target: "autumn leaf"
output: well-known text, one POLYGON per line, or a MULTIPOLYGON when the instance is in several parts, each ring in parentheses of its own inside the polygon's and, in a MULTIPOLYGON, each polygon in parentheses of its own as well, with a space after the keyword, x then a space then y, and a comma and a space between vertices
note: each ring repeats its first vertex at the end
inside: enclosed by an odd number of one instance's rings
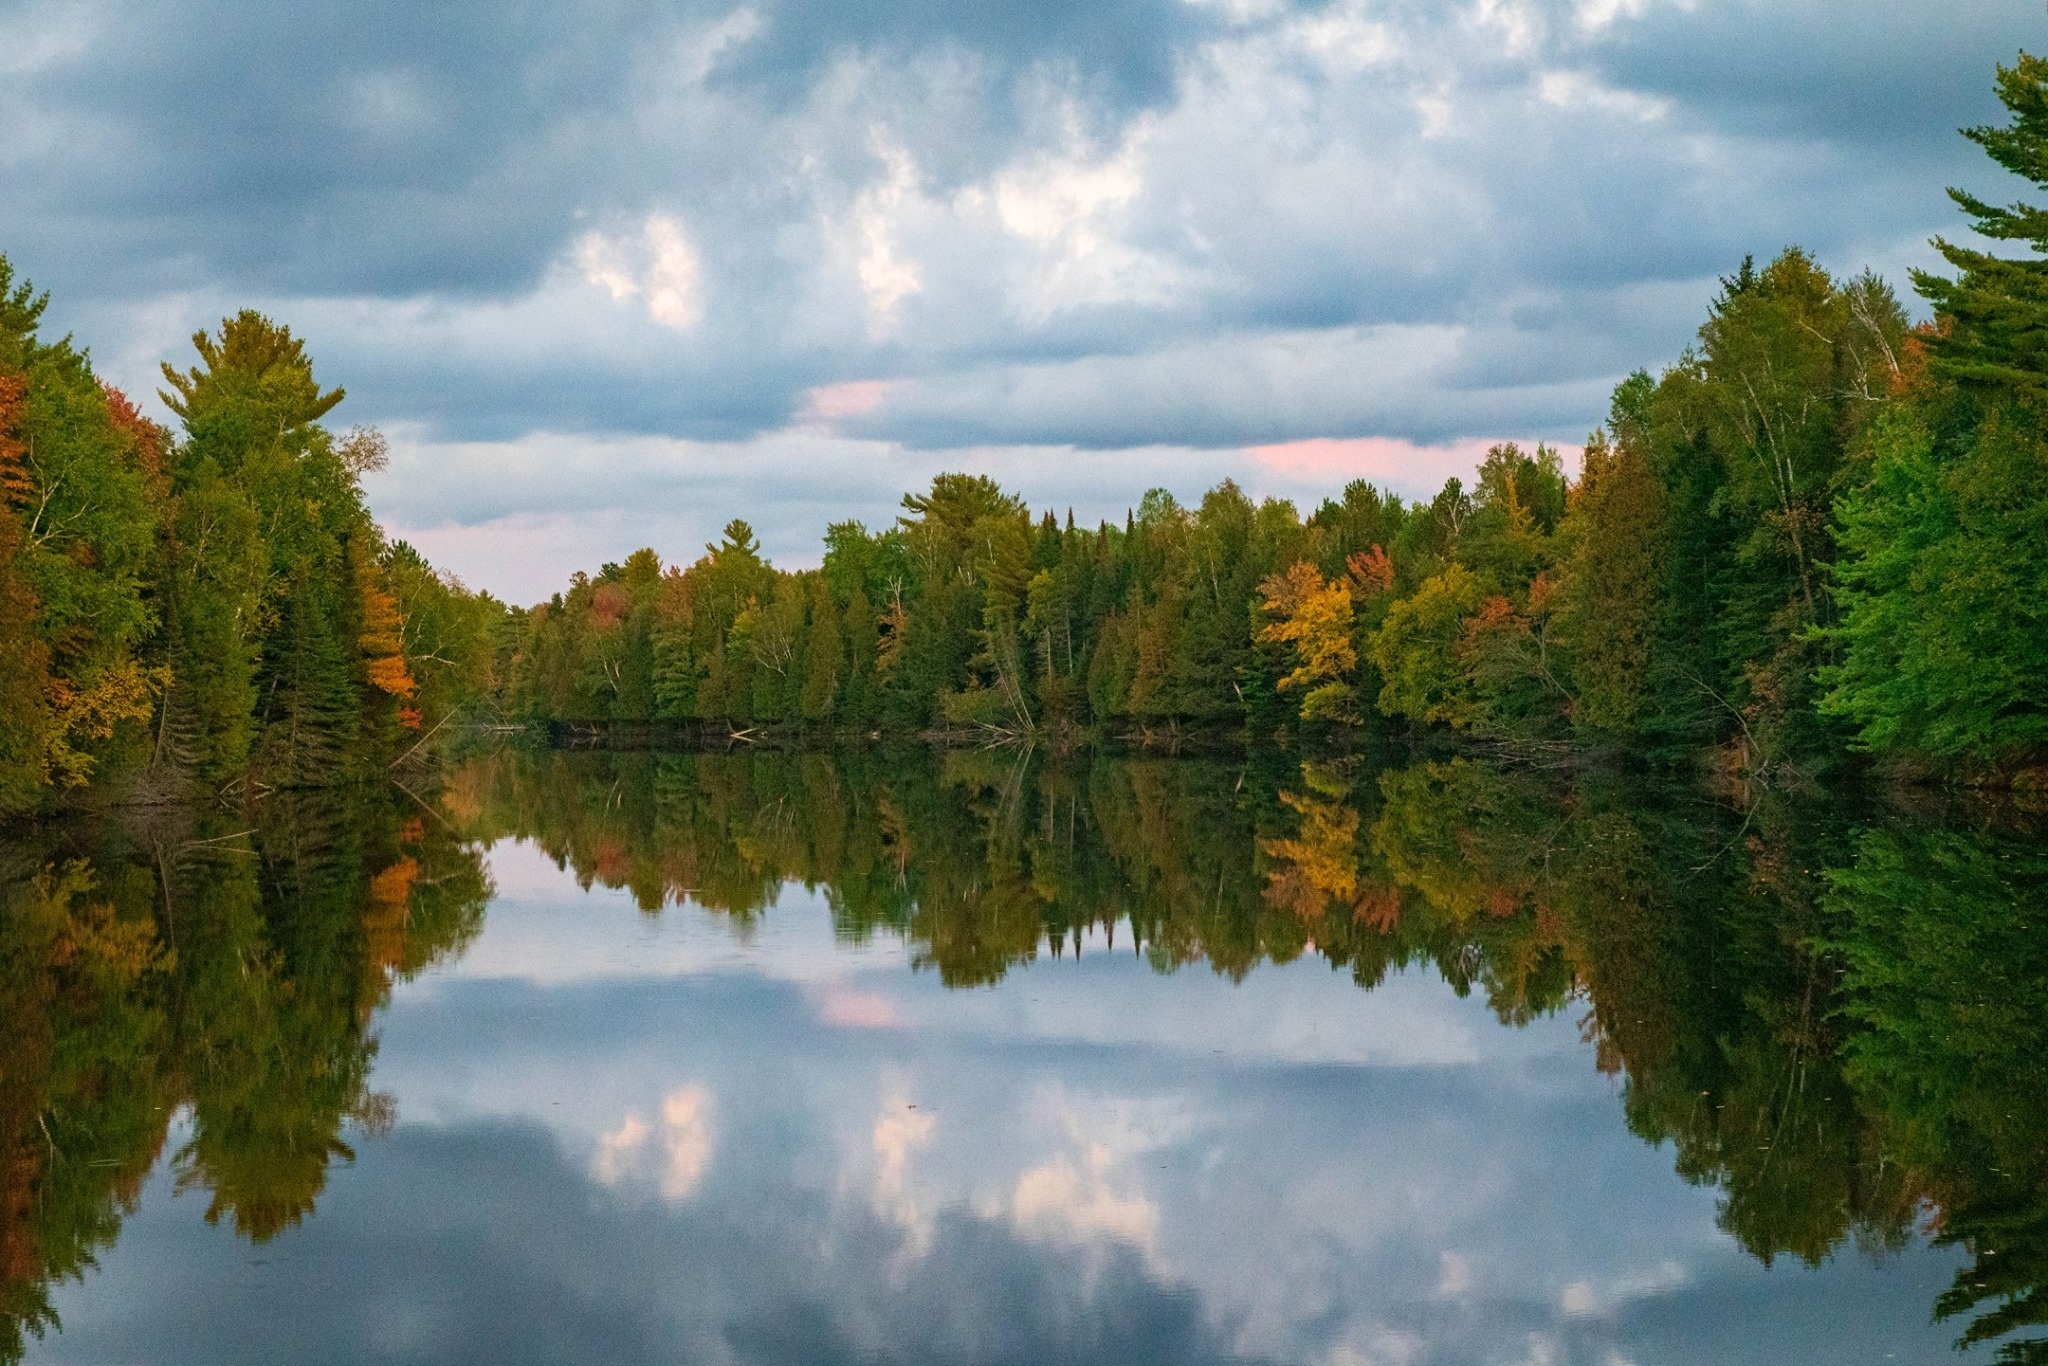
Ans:
POLYGON ((18 506, 27 501, 34 489, 24 462, 27 447, 16 433, 26 405, 27 377, 23 375, 0 375, 0 508, 18 506))
POLYGON ((1390 557, 1380 545, 1374 544, 1369 551, 1354 553, 1347 560, 1347 572, 1359 596, 1368 597, 1392 591, 1395 583, 1395 571, 1390 557))

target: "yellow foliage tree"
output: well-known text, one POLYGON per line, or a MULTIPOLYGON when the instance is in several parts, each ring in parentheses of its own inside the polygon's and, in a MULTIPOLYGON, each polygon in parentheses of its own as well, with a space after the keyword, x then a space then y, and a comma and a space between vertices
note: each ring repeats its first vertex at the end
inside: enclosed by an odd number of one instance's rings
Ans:
POLYGON ((164 667, 146 667, 126 657, 109 665, 82 687, 57 677, 49 682, 49 698, 55 724, 48 739, 45 760, 47 781, 62 789, 84 785, 91 777, 95 760, 85 747, 110 738, 121 721, 147 722, 154 714, 155 700, 169 681, 170 671, 164 667))
POLYGON ((1272 619, 1259 632, 1262 641, 1293 646, 1296 666, 1276 683, 1280 691, 1303 689, 1299 714, 1304 719, 1350 720, 1355 712, 1352 679, 1357 663, 1353 634, 1353 600, 1350 585, 1343 579, 1326 581, 1313 565, 1300 560, 1284 571, 1270 576, 1259 585, 1265 610, 1272 619))

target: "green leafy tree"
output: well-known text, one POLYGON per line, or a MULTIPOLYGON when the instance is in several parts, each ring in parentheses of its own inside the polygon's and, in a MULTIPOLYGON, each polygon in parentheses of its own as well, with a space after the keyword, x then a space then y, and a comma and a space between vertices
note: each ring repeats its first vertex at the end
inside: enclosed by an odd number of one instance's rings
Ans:
POLYGON ((38 335, 48 299, 24 281, 16 284, 12 265, 0 255, 0 650, 10 657, 0 668, 0 688, 9 694, 10 737, 0 744, 0 811, 34 806, 46 788, 81 786, 119 747, 117 732, 132 742, 152 713, 163 675, 140 655, 149 621, 148 578, 157 521, 163 434, 93 374, 88 356, 65 339, 50 344, 38 335))
POLYGON ((1378 701, 1382 713, 1463 729, 1478 718, 1478 701, 1458 650, 1466 619, 1478 610, 1487 596, 1479 578, 1462 564, 1453 564, 1421 585, 1414 594, 1393 604, 1370 644, 1372 658, 1383 681, 1378 701))

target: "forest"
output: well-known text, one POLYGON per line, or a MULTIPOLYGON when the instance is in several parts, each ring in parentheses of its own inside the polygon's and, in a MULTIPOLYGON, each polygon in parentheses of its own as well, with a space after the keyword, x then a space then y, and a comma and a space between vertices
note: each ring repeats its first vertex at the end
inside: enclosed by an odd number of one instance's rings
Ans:
POLYGON ((437 572, 406 544, 387 541, 366 507, 359 479, 386 459, 383 438, 370 428, 337 435, 320 423, 344 393, 319 387, 301 341, 268 319, 247 311, 194 338, 200 364, 182 371, 165 364, 163 400, 182 425, 176 434, 142 416, 127 396, 95 375, 86 351, 39 334, 47 301, 0 256, 0 717, 0 814, 33 810, 85 788, 126 800, 158 801, 206 791, 239 796, 376 777, 486 694, 498 604, 437 572))
MULTIPOLYGON (((1469 487, 1457 478, 1422 503, 1356 481, 1309 513, 1224 482, 1191 507, 1156 489, 1118 527, 1036 515, 986 476, 942 475, 888 528, 832 525, 817 570, 776 570, 741 520, 686 568, 644 549, 510 619, 498 695, 507 715, 543 724, 692 722, 746 737, 774 727, 1011 737, 1102 735, 1155 739, 1205 727, 1264 737, 1378 727, 1443 729, 1517 748, 1603 747, 1666 763, 1703 756, 1750 775, 1822 771, 1857 753, 1910 769, 2040 782, 2048 725, 2048 264, 1935 243, 1957 274, 1914 279, 1934 316, 1913 326, 1893 289, 1871 274, 1838 280, 1797 248, 1727 276, 1694 345, 1662 374, 1626 378, 1570 481, 1548 447, 1494 446, 1469 487)), ((2048 62, 2024 56, 1998 78, 2011 126, 1968 131, 2001 167, 2048 185, 2048 62)), ((1985 238, 2048 249, 2048 212, 1950 193, 1985 238)))
MULTIPOLYGON (((1660 375, 1631 374, 1569 479, 1555 450, 1505 443, 1423 503, 1356 481, 1309 513, 1224 483, 1190 507, 1155 489, 1116 526, 1034 513, 987 476, 941 475, 889 527, 830 526, 818 569, 778 570, 740 519, 687 567, 643 548, 530 609, 511 609, 439 572, 375 525, 359 481, 386 458, 379 433, 323 426, 343 391, 320 389, 300 339, 252 311, 194 338, 200 365, 164 369, 170 432, 94 374, 86 351, 38 332, 46 301, 0 257, 0 814, 36 810, 85 788, 139 800, 198 790, 234 795, 372 777, 479 719, 553 730, 664 725, 725 738, 809 732, 1075 742, 1210 733, 1257 741, 1442 730, 1517 751, 1609 751, 1660 765, 1700 761, 1753 777, 1819 774, 1847 763, 2031 786, 2048 772, 2048 211, 1952 191, 1974 233, 2033 251, 2018 260, 1936 239, 1952 273, 1914 276, 1931 318, 1915 325, 1892 287, 1870 274, 1838 279, 1797 248, 1726 276, 1693 345, 1660 375)), ((1965 131, 2004 169, 2048 186, 2048 61, 2023 54, 1997 78, 2010 123, 1965 131)))

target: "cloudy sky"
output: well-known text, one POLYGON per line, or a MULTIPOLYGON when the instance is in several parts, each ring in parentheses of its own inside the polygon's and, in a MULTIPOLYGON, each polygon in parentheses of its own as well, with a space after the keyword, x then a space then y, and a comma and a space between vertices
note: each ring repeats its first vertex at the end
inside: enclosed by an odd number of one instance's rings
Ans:
POLYGON ((1838 272, 1930 264, 1926 237, 1958 226, 1945 184, 2009 190, 1955 128, 1996 117, 1992 65, 2048 38, 2042 0, 1078 0, 969 4, 926 0, 370 0, 295 7, 248 0, 0 0, 0 249, 54 298, 51 321, 90 345, 102 370, 140 396, 193 330, 253 304, 307 336, 323 379, 350 392, 335 420, 382 426, 395 458, 371 490, 379 516, 476 584, 521 601, 644 542, 685 560, 733 514, 750 517, 780 561, 813 564, 827 520, 887 521, 901 492, 945 468, 987 470, 1042 504, 1113 516, 1152 484, 1192 497, 1226 474, 1259 491, 1310 499, 1361 475, 1422 494, 1497 438, 1578 442, 1621 375, 1674 357, 1741 256, 1802 243, 1838 272))

